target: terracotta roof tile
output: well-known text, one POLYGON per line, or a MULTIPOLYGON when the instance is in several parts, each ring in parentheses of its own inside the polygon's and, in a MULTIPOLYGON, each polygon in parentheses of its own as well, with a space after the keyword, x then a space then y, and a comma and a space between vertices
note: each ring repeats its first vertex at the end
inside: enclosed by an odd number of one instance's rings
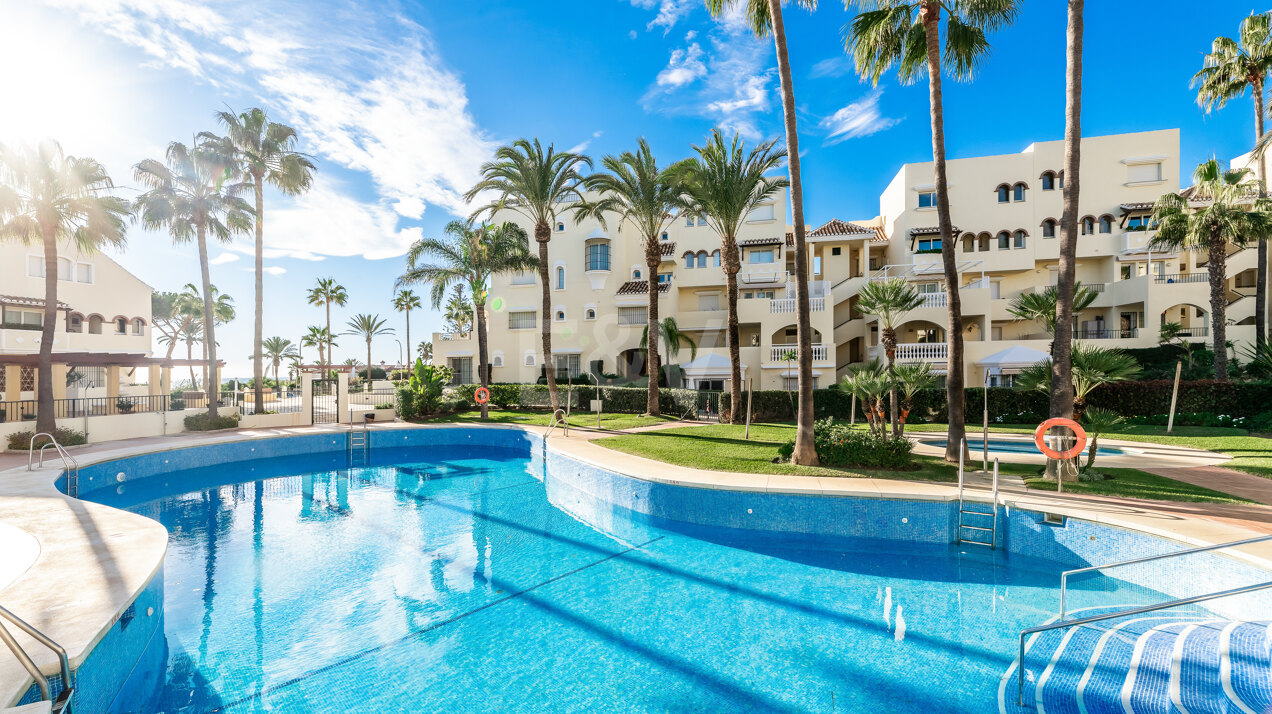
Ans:
MULTIPOLYGON (((641 280, 637 281, 629 281, 620 285, 616 293, 618 295, 646 295, 648 286, 646 281, 641 280)), ((660 282, 658 288, 660 294, 667 293, 670 286, 669 282, 660 282)))
POLYGON ((670 257, 674 255, 676 244, 675 242, 663 242, 661 245, 661 255, 665 257, 670 257))
POLYGON ((1128 212, 1149 210, 1153 209, 1155 202, 1136 202, 1134 203, 1124 203, 1119 206, 1123 212, 1128 212))
MULTIPOLYGON (((11 295, 0 295, 0 304, 17 306, 42 307, 46 304, 42 298, 37 298, 11 295)), ((70 310, 70 305, 64 302, 58 301, 57 305, 59 309, 70 310)))
POLYGON ((843 236, 870 235, 875 233, 875 229, 868 228, 852 223, 841 220, 833 217, 831 220, 807 234, 811 237, 843 236))
MULTIPOLYGON (((773 245, 782 245, 782 238, 753 238, 738 241, 738 245, 742 247, 751 247, 773 245)), ((788 233, 788 246, 793 242, 793 236, 788 233)))
MULTIPOLYGON (((928 227, 918 227, 910 229, 909 234, 911 236, 940 234, 940 226, 930 226, 928 227)), ((957 226, 951 226, 951 234, 958 234, 961 229, 957 226)))

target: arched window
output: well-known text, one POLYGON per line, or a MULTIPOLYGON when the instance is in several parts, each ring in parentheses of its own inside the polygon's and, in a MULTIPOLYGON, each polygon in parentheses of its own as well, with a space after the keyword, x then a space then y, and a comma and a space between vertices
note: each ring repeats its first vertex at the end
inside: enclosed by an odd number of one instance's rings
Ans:
POLYGON ((708 267, 708 253, 705 251, 699 251, 697 254, 697 267, 702 268, 708 267))
POLYGON ((564 290, 565 286, 566 272, 564 266, 556 266, 556 290, 564 290))
POLYGON ((590 307, 585 310, 585 320, 591 321, 596 319, 596 312, 595 308, 590 308, 590 307))
POLYGON ((495 353, 492 358, 492 367, 504 367, 503 355, 499 353, 495 353))
POLYGON ((135 318, 132 323, 134 335, 144 335, 145 322, 142 318, 135 318))
POLYGON ((555 320, 559 322, 566 320, 566 311, 562 308, 558 308, 555 312, 555 320))
POLYGON ((536 366, 536 357, 533 351, 527 351, 524 356, 523 364, 526 366, 536 366))
POLYGON ((557 232, 562 232, 565 230, 565 226, 564 222, 558 222, 556 228, 557 232))
POLYGON ((1064 188, 1064 171, 1062 170, 1057 173, 1057 179, 1056 184, 1057 188, 1062 189, 1064 188))
POLYGON ((127 318, 121 317, 117 317, 115 320, 116 334, 127 334, 127 325, 128 321, 127 318))
POLYGON ((632 269, 632 280, 640 280, 642 275, 641 270, 636 268, 632 269))
POLYGON ((1056 176, 1054 172, 1048 171, 1041 174, 1041 190, 1050 191, 1055 189, 1056 180, 1056 176))
POLYGON ((686 251, 683 256, 685 268, 690 269, 695 268, 695 254, 690 251, 686 251))
POLYGON ((721 267, 721 253, 719 249, 712 251, 712 263, 714 267, 721 267))
POLYGON ((966 253, 973 253, 976 249, 976 239, 974 235, 968 234, 962 238, 962 250, 966 253))
POLYGON ((1082 218, 1081 225, 1081 235, 1092 235, 1095 231, 1095 219, 1090 216, 1082 218))
POLYGON ((585 246, 586 268, 587 271, 610 271, 610 244, 608 240, 600 239, 595 239, 587 242, 585 246))
POLYGON ((669 239, 669 233, 664 231, 661 235, 661 240, 664 241, 668 241, 669 239))
POLYGON ((1112 225, 1113 221, 1112 216, 1108 215, 1100 216, 1099 223, 1099 233, 1104 234, 1110 234, 1112 231, 1112 225))
POLYGON ((1023 183, 1018 183, 1013 186, 1013 202, 1023 202, 1025 199, 1025 193, 1028 187, 1023 183))
POLYGON ((1010 188, 1005 184, 1001 184, 996 190, 998 203, 1008 203, 1010 200, 1010 188))
POLYGON ((1010 248, 1011 236, 1007 231, 1002 231, 997 236, 997 248, 1000 250, 1006 250, 1010 248))
POLYGON ((1013 233, 1013 249, 1022 249, 1026 247, 1026 231, 1018 229, 1013 233))
POLYGON ((1047 219, 1042 222, 1042 238, 1054 238, 1056 235, 1056 230, 1057 222, 1053 219, 1047 219))

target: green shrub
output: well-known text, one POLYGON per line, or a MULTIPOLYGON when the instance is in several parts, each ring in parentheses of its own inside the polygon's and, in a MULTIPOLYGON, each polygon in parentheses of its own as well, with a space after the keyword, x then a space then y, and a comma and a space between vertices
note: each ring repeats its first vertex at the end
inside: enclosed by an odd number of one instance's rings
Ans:
POLYGON ((411 420, 417 418, 418 415, 415 404, 415 392, 407 385, 398 385, 395 390, 395 402, 394 409, 398 416, 404 420, 411 420))
MULTIPOLYGON (((55 428, 54 437, 61 446, 69 446, 85 444, 86 438, 84 433, 72 429, 62 428, 55 428)), ((8 448, 14 450, 20 450, 24 451, 30 448, 32 438, 36 433, 32 430, 11 433, 8 438, 8 448)), ((33 444, 36 449, 50 442, 47 437, 41 437, 33 444)))
POLYGON ((185 417, 184 421, 185 427, 188 431, 208 431, 235 428, 238 426, 238 416, 211 416, 205 412, 185 417))
POLYGON ((395 405, 391 402, 385 402, 374 405, 374 408, 378 410, 389 409, 393 409, 395 405))
POLYGON ((819 461, 826 466, 857 468, 903 469, 912 467, 912 442, 905 438, 884 438, 863 430, 850 429, 847 424, 836 424, 832 418, 817 421, 814 426, 814 441, 819 461))
POLYGON ((169 400, 169 411, 180 411, 185 409, 185 402, 183 398, 179 397, 174 397, 169 400))

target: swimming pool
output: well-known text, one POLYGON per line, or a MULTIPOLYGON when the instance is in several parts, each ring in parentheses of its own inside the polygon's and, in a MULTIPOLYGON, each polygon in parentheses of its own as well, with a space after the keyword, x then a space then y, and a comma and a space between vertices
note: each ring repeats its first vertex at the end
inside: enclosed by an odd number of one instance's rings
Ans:
MULTIPOLYGON (((991 438, 987 441, 990 453, 1024 453, 1040 455, 1038 448, 1032 440, 1019 440, 995 439, 991 438)), ((1097 455, 1121 455, 1137 453, 1136 451, 1115 447, 1102 446, 1097 448, 1097 455)), ((986 443, 982 438, 968 439, 968 448, 973 454, 982 452, 986 443)), ((924 440, 923 443, 936 447, 945 448, 948 442, 944 439, 938 440, 924 440)), ((1082 453, 1089 454, 1089 443, 1082 453)))
MULTIPOLYGON (((1019 631, 1054 616, 1059 571, 1121 548, 1178 546, 1074 519, 1059 527, 1042 523, 1041 514, 1013 511, 998 518, 1004 549, 950 545, 956 502, 836 498, 698 490, 638 481, 546 451, 538 439, 513 430, 453 429, 373 436, 373 449, 355 464, 342 444, 309 437, 218 446, 214 464, 205 447, 86 467, 80 478, 84 497, 157 519, 171 534, 159 595, 161 627, 130 676, 134 712, 563 711, 993 711, 1008 685, 1019 631)), ((1071 608, 1160 601, 1174 583, 1170 573, 1145 570, 1136 578, 1088 577, 1069 593, 1071 608)), ((1220 574, 1239 567, 1211 555, 1220 574)))

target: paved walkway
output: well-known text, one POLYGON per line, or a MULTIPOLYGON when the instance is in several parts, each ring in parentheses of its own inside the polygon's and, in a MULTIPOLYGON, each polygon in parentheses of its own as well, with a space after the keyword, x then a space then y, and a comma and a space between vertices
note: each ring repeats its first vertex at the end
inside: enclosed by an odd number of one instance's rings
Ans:
POLYGON ((1139 468, 1146 472, 1198 486, 1208 488, 1262 504, 1272 505, 1272 479, 1214 466, 1200 466, 1188 468, 1139 468))

